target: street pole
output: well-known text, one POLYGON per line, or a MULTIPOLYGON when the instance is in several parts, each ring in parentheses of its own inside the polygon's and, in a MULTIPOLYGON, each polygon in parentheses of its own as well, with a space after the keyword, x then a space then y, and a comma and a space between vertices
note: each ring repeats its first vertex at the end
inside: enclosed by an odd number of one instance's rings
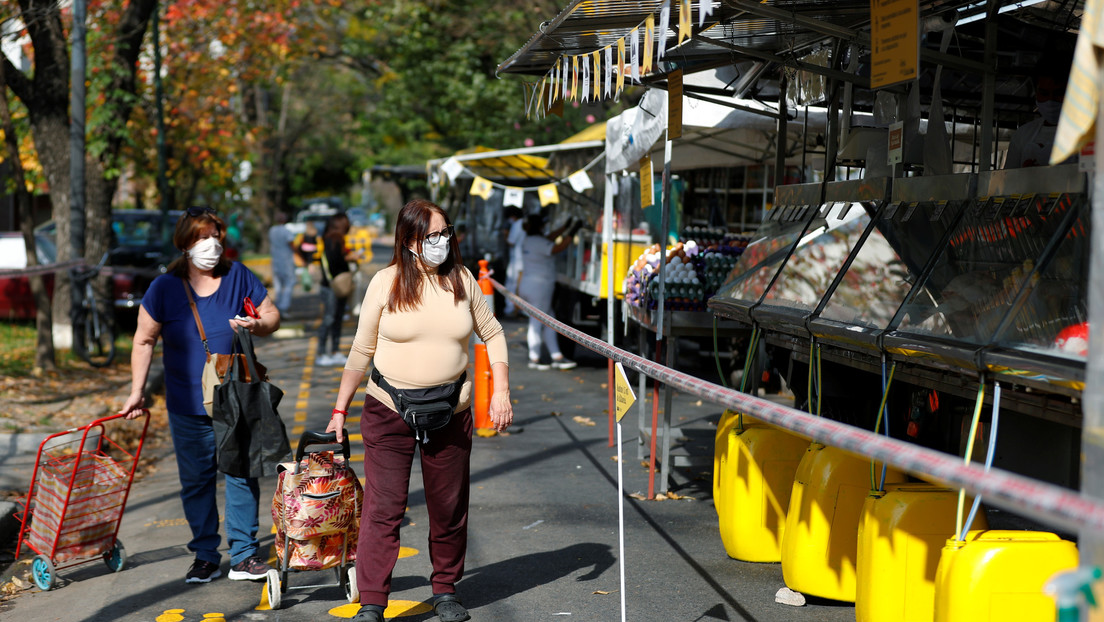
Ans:
POLYGON ((172 223, 169 222, 168 213, 170 206, 167 178, 165 125, 164 112, 164 98, 162 76, 162 59, 160 41, 160 30, 159 23, 160 5, 152 11, 151 22, 151 31, 154 62, 154 78, 157 138, 156 142, 157 154, 157 184, 159 199, 159 208, 162 214, 162 229, 161 234, 163 242, 169 242, 172 223))
POLYGON ((86 0, 73 0, 73 23, 71 33, 72 56, 70 81, 71 86, 70 141, 70 204, 71 220, 70 239, 73 260, 84 257, 85 205, 85 120, 86 98, 85 78, 86 70, 86 0))

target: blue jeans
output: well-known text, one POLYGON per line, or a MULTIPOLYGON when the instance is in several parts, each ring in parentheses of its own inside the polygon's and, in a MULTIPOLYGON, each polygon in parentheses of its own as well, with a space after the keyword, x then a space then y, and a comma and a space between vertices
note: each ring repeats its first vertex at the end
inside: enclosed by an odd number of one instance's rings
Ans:
POLYGON ((273 283, 275 292, 274 297, 274 304, 282 314, 286 314, 290 308, 292 300, 293 287, 295 283, 295 279, 294 266, 277 269, 274 267, 272 273, 273 283))
MULTIPOLYGON (((221 541, 219 533, 219 517, 216 496, 218 474, 212 419, 205 415, 178 415, 170 412, 168 416, 175 450, 181 487, 180 495, 186 519, 192 532, 192 539, 187 545, 197 559, 219 564, 221 559, 218 549, 221 541)), ((225 475, 225 503, 227 540, 229 545, 231 566, 256 554, 259 547, 258 539, 259 484, 257 478, 241 478, 225 475)))
POLYGON ((319 291, 323 304, 323 311, 317 337, 317 347, 316 356, 321 356, 327 354, 339 353, 342 322, 348 298, 338 298, 330 286, 320 286, 319 291))

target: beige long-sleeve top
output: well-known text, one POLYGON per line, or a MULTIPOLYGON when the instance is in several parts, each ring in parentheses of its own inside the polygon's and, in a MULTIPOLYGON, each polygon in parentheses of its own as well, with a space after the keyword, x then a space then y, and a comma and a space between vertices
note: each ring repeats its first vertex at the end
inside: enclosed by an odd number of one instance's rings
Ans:
MULTIPOLYGON (((464 267, 462 275, 467 297, 459 303, 454 302, 454 295, 438 286, 436 271, 424 273, 421 305, 415 310, 390 312, 386 305, 398 273, 397 266, 390 266, 376 273, 369 284, 361 308, 357 331, 344 369, 365 372, 372 363, 395 388, 426 388, 456 381, 467 368, 469 361, 469 342, 473 331, 485 342, 490 363, 508 363, 507 345, 503 330, 486 301, 474 276, 464 267)), ((394 405, 388 393, 368 379, 366 392, 394 410, 394 405)), ((461 411, 471 405, 472 383, 470 378, 464 383, 456 411, 461 411)))

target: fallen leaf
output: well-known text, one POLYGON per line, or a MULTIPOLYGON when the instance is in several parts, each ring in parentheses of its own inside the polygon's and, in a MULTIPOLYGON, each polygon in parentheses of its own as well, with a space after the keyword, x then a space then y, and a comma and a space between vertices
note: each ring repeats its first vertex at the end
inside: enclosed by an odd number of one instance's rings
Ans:
POLYGON ((607 595, 611 593, 609 591, 601 590, 595 590, 592 594, 599 595, 607 595))
POLYGON ((561 416, 562 413, 561 413, 557 411, 553 411, 549 414, 552 416, 556 417, 561 416))
POLYGON ((641 493, 637 492, 635 493, 631 493, 629 496, 632 498, 640 500, 647 500, 646 496, 641 493))
POLYGON ((656 495, 655 500, 658 501, 663 501, 668 499, 667 495, 664 493, 660 493, 656 495))
POLYGON ((610 459, 616 462, 619 460, 618 457, 619 456, 611 456, 610 459))
POLYGON ((572 418, 575 422, 585 426, 595 426, 596 424, 591 418, 578 415, 572 418))

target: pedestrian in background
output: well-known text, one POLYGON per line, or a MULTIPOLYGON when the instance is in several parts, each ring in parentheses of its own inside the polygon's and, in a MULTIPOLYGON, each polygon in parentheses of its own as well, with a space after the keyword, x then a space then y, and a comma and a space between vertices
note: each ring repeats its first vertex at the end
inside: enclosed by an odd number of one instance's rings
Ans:
MULTIPOLYGON (((561 228, 544 235, 545 219, 539 211, 529 215, 526 221, 526 236, 522 244, 522 268, 519 278, 519 296, 544 313, 554 316, 552 300, 556 282, 555 255, 566 249, 571 241, 569 236, 563 235, 574 222, 569 219, 561 228)), ((559 347, 556 330, 531 315, 528 325, 527 340, 530 369, 573 369, 577 363, 564 357, 559 347), (542 362, 542 345, 551 355, 551 365, 542 362)))
POLYGON ((302 271, 300 275, 302 285, 305 292, 310 292, 317 277, 314 273, 317 269, 315 261, 319 246, 319 238, 317 229, 313 222, 308 221, 305 225, 304 231, 296 237, 294 243, 296 256, 302 265, 302 271))
POLYGON ((274 216, 274 222, 268 233, 274 294, 274 304, 281 314, 286 315, 290 308, 292 300, 292 294, 295 280, 294 245, 294 234, 287 226, 287 215, 279 210, 274 216))
MULTIPOLYGON (((226 223, 210 208, 192 207, 183 214, 176 225, 172 243, 184 253, 152 282, 142 299, 132 350, 132 389, 120 412, 130 419, 138 417, 144 405, 144 391, 156 343, 162 338, 165 375, 165 400, 178 468, 184 514, 193 535, 188 547, 196 556, 186 575, 186 583, 206 583, 220 576, 220 520, 216 497, 218 477, 216 447, 212 419, 204 406, 201 379, 207 355, 197 324, 197 313, 211 353, 231 353, 237 327, 242 327, 259 336, 269 335, 280 327, 280 315, 260 280, 243 264, 230 261, 223 252, 227 231, 226 223), (258 318, 248 317, 242 308, 245 297, 257 302, 258 318)), ((225 524, 230 553, 230 580, 264 580, 270 567, 258 552, 259 480, 225 475, 225 524)))
POLYGON ((340 441, 348 409, 370 363, 374 365, 363 402, 359 425, 365 449, 365 494, 357 553, 356 573, 361 605, 354 622, 382 622, 391 589, 392 574, 399 553, 399 529, 406 509, 412 460, 416 446, 420 457, 423 483, 430 524, 431 583, 436 614, 442 622, 461 622, 471 618, 456 594, 456 584, 463 575, 466 554, 473 422, 471 408, 472 382, 466 379, 472 331, 485 342, 494 382, 488 414, 496 431, 504 431, 512 422, 506 339, 472 272, 463 266, 459 246, 444 210, 429 201, 413 200, 398 213, 393 257, 389 266, 375 274, 366 293, 350 355, 341 380, 328 432, 336 432, 340 441), (452 414, 445 426, 429 432, 421 443, 401 415, 387 386, 408 390, 436 388, 448 391, 452 414))
MULTIPOLYGON (((506 217, 509 224, 506 239, 508 250, 508 258, 505 287, 508 292, 516 295, 518 291, 518 276, 523 267, 522 248, 525 236, 523 213, 519 207, 512 206, 506 210, 506 217)), ((507 297, 504 308, 504 314, 509 318, 514 318, 517 314, 514 302, 507 297)))
POLYGON ((321 275, 319 292, 323 302, 323 311, 317 335, 318 340, 315 360, 318 365, 327 366, 340 366, 345 364, 347 358, 340 351, 340 341, 342 325, 349 295, 338 296, 332 286, 332 280, 342 274, 351 270, 350 262, 355 262, 359 254, 351 251, 346 247, 345 240, 350 228, 350 221, 344 212, 329 216, 321 237, 321 254, 320 261, 323 267, 321 275))

